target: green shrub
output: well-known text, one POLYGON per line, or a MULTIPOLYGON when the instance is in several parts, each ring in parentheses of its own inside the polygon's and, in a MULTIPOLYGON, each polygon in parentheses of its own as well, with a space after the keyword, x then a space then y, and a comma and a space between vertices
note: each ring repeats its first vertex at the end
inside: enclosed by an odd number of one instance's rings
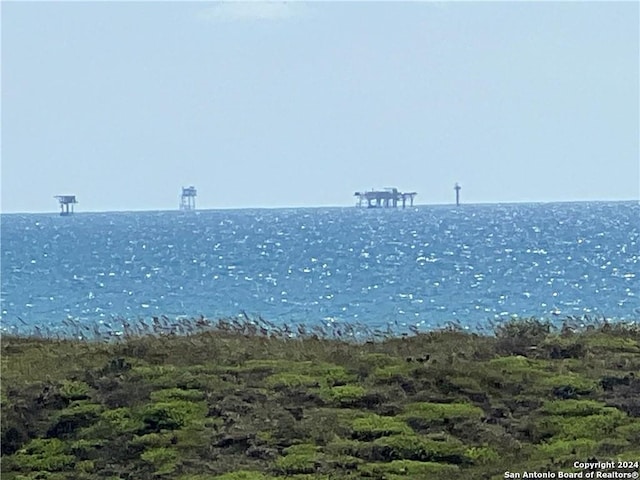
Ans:
POLYGON ((324 450, 330 457, 335 456, 357 456, 360 448, 362 444, 360 441, 344 439, 340 438, 336 438, 323 448, 324 450))
POLYGON ((606 456, 606 458, 610 458, 614 456, 627 450, 630 445, 628 441, 624 439, 612 438, 608 438, 599 442, 597 446, 596 453, 597 455, 606 456))
POLYGON ((415 367, 407 363, 403 364, 391 364, 382 366, 375 369, 372 376, 379 383, 391 383, 403 380, 409 376, 415 367))
POLYGON ((145 425, 142 419, 132 413, 132 411, 128 408, 122 407, 124 408, 116 408, 102 412, 98 421, 100 425, 99 431, 94 432, 99 436, 104 435, 110 437, 128 434, 142 430, 145 425))
POLYGON ((366 393, 366 389, 358 385, 344 385, 340 386, 337 386, 321 389, 321 396, 327 401, 329 401, 335 404, 344 406, 352 404, 362 399, 366 393))
POLYGON ((285 455, 296 454, 314 454, 319 451, 319 447, 312 444, 296 444, 284 449, 283 452, 285 455))
POLYGON ((80 459, 88 459, 92 457, 96 456, 98 449, 104 447, 105 441, 101 439, 80 439, 70 443, 69 447, 69 451, 73 454, 80 459))
POLYGON ((172 376, 178 372, 178 368, 173 365, 156 365, 154 366, 136 366, 130 371, 138 376, 139 376, 148 380, 160 377, 172 376))
POLYGON ((74 456, 68 454, 68 450, 66 446, 61 440, 55 438, 53 439, 35 439, 28 443, 25 448, 13 455, 7 463, 7 467, 12 470, 25 471, 37 471, 50 472, 61 471, 73 465, 76 460, 74 456))
POLYGON ((60 395, 64 398, 70 401, 80 400, 84 400, 90 398, 91 388, 88 384, 78 381, 64 381, 60 387, 60 395))
POLYGON ((278 471, 287 475, 299 473, 310 473, 314 472, 318 461, 321 457, 316 446, 308 444, 301 444, 292 446, 284 450, 286 456, 278 458, 275 462, 275 466, 278 471))
POLYGON ((471 404, 463 403, 452 403, 448 404, 440 403, 419 402, 410 404, 405 407, 405 413, 399 417, 404 419, 408 424, 417 429, 424 429, 431 425, 464 420, 479 420, 484 416, 483 410, 471 404))
POLYGON ((77 462, 75 465, 75 471, 85 473, 90 473, 94 472, 95 468, 95 462, 92 460, 82 460, 84 461, 77 462))
POLYGON ((625 336, 621 337, 612 336, 605 333, 597 333, 585 337, 585 342, 592 351, 598 352, 603 351, 609 354, 616 352, 623 353, 627 352, 636 354, 640 354, 640 344, 637 340, 625 336))
POLYGON ((389 355, 384 353, 363 353, 358 359, 376 368, 383 367, 398 363, 398 358, 389 355))
POLYGON ((265 379, 265 383, 269 388, 278 389, 307 388, 310 387, 318 387, 319 383, 317 379, 307 375, 295 373, 284 372, 282 373, 278 373, 270 376, 265 379))
POLYGON ((617 428, 616 431, 617 433, 631 443, 636 445, 640 445, 640 419, 629 424, 623 425, 617 428))
POLYGON ((352 424, 353 434, 353 438, 365 441, 369 441, 383 436, 387 436, 395 434, 410 434, 412 431, 405 422, 389 417, 382 417, 376 414, 372 414, 365 417, 355 419, 352 424))
POLYGON ((3 470, 3 480, 6 478, 8 480, 69 480, 70 477, 66 474, 62 473, 56 473, 41 471, 36 472, 25 475, 18 475, 12 476, 11 474, 5 475, 3 470))
POLYGON ((151 447, 166 447, 170 445, 174 434, 170 432, 159 433, 153 432, 154 433, 145 434, 140 436, 136 436, 130 441, 130 445, 136 446, 151 447))
POLYGON ((479 392, 483 392, 483 388, 477 379, 469 376, 455 375, 456 374, 451 375, 447 374, 444 378, 439 379, 440 381, 438 385, 441 391, 446 390, 442 387, 446 385, 446 389, 447 393, 451 391, 458 391, 470 393, 479 392))
POLYGON ((83 402, 73 402, 69 407, 58 412, 54 417, 51 427, 49 428, 48 435, 53 436, 62 436, 73 432, 82 427, 85 427, 93 423, 100 415, 103 409, 102 405, 83 402))
POLYGON ((624 413, 614 408, 606 407, 607 410, 603 414, 575 416, 563 415, 555 415, 542 418, 538 422, 538 427, 542 432, 546 432, 547 436, 553 436, 554 438, 570 440, 575 439, 601 439, 615 434, 617 428, 623 424, 627 418, 624 413))
POLYGON ((155 402, 178 400, 190 401, 194 402, 203 400, 205 395, 201 390, 191 389, 169 388, 152 392, 150 395, 150 399, 155 402))
POLYGON ((385 478, 390 474, 405 476, 412 479, 419 477, 427 478, 431 475, 445 475, 451 478, 457 478, 460 473, 460 468, 456 465, 408 460, 396 460, 386 463, 372 463, 361 465, 357 470, 368 477, 375 477, 384 476, 385 478))
POLYGON ((287 475, 298 473, 310 473, 315 471, 316 467, 316 456, 312 456, 296 454, 292 454, 285 457, 278 458, 275 462, 275 466, 277 470, 287 475))
POLYGON ((594 453, 597 445, 597 441, 585 438, 567 440, 561 439, 541 444, 538 448, 539 451, 543 453, 545 457, 552 457, 557 459, 565 457, 580 458, 587 458, 594 453))
POLYGON ((568 399, 566 400, 555 400, 546 402, 540 410, 544 413, 550 415, 577 416, 584 416, 598 414, 603 412, 607 409, 606 405, 600 402, 589 400, 582 400, 568 399))
POLYGON ((354 375, 348 373, 344 367, 328 363, 307 361, 295 362, 284 360, 250 360, 240 367, 231 368, 232 371, 255 373, 265 373, 270 374, 266 379, 266 385, 270 388, 302 388, 343 385, 354 379, 354 375))
POLYGON ((197 389, 201 387, 201 378, 197 375, 192 373, 185 368, 179 368, 173 365, 157 365, 155 366, 138 366, 133 368, 130 372, 133 381, 141 381, 145 384, 157 388, 171 389, 177 387, 181 389, 197 389))
POLYGON ((386 437, 382 437, 367 443, 361 442, 358 448, 357 456, 372 461, 381 461, 386 462, 397 460, 434 461, 461 464, 471 463, 471 459, 466 455, 464 445, 458 441, 438 441, 426 439, 415 435, 394 435, 386 437))
POLYGON ((163 429, 172 430, 178 429, 203 418, 206 414, 207 410, 206 404, 179 400, 160 402, 146 405, 140 412, 140 418, 145 424, 150 431, 159 431, 163 429))
POLYGON ((488 447, 471 447, 465 451, 466 456, 473 460, 474 464, 482 465, 491 464, 499 460, 500 456, 496 450, 492 448, 488 447))
POLYGON ((269 373, 293 371, 297 373, 302 369, 307 370, 313 365, 313 362, 299 362, 283 359, 257 359, 255 360, 247 360, 245 363, 238 367, 227 367, 225 371, 248 372, 260 373, 259 372, 269 373))
POLYGON ((153 448, 143 452, 140 457, 144 462, 148 463, 154 467, 156 475, 171 473, 177 468, 176 462, 178 458, 178 452, 169 448, 159 447, 161 448, 153 448))
POLYGON ((595 390, 597 386, 597 382, 593 380, 588 379, 581 375, 571 373, 567 374, 556 375, 541 379, 540 383, 541 385, 551 389, 562 387, 569 387, 579 394, 584 394, 589 393, 595 390))
POLYGON ((626 416, 623 412, 612 408, 607 414, 586 416, 582 417, 574 417, 571 421, 564 423, 559 434, 560 437, 571 439, 586 438, 601 438, 615 434, 616 428, 625 422, 626 416))
MULTIPOLYGON (((494 369, 499 369, 502 374, 516 374, 529 373, 535 370, 539 370, 548 365, 547 361, 530 359, 521 355, 515 355, 513 356, 505 356, 492 359, 488 362, 488 366, 494 369)), ((537 373, 542 373, 541 371, 537 373)))
POLYGON ((19 452, 31 455, 37 454, 54 455, 65 453, 67 450, 65 443, 59 439, 55 438, 51 439, 34 439, 26 445, 24 449, 19 452))
POLYGON ((348 372, 344 367, 328 364, 319 364, 312 369, 311 372, 322 380, 321 384, 329 387, 345 385, 356 380, 354 375, 348 372))

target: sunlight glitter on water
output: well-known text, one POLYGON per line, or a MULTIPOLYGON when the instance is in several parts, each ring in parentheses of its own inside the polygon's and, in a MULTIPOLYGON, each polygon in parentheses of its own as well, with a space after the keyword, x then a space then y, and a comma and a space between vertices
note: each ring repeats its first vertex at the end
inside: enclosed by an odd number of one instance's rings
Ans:
POLYGON ((640 309, 639 240, 638 222, 640 207, 637 202, 606 203, 469 205, 463 208, 425 207, 403 210, 332 209, 201 211, 197 216, 173 212, 81 214, 64 218, 53 215, 2 215, 2 322, 5 327, 17 324, 19 318, 27 324, 56 325, 69 315, 89 322, 106 316, 135 318, 158 314, 218 317, 237 315, 241 310, 278 322, 313 322, 329 317, 343 321, 361 321, 374 328, 407 316, 424 326, 457 320, 467 326, 505 315, 552 317, 590 313, 623 319, 637 318, 640 309))

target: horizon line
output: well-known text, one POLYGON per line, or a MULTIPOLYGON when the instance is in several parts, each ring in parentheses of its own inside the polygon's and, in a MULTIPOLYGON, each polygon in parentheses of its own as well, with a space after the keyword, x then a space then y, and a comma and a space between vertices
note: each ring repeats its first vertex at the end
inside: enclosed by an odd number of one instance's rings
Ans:
MULTIPOLYGON (((356 205, 329 205, 263 206, 221 207, 203 207, 188 211, 180 210, 179 208, 171 209, 156 209, 152 208, 144 209, 116 210, 96 210, 76 211, 71 215, 77 215, 97 213, 123 213, 168 212, 182 212, 186 214, 209 211, 263 210, 294 209, 308 209, 337 208, 361 210, 381 210, 385 211, 408 210, 420 207, 448 207, 461 208, 465 206, 507 205, 522 204, 558 204, 581 203, 626 203, 635 202, 640 203, 640 198, 635 199, 595 200, 550 200, 532 201, 528 200, 520 201, 512 201, 494 202, 490 201, 482 202, 466 202, 456 205, 455 202, 449 203, 426 203, 414 204, 413 207, 377 207, 373 208, 359 207, 356 205)), ((60 212, 56 210, 38 211, 21 211, 3 212, 0 208, 0 215, 50 215, 60 216, 60 212)))

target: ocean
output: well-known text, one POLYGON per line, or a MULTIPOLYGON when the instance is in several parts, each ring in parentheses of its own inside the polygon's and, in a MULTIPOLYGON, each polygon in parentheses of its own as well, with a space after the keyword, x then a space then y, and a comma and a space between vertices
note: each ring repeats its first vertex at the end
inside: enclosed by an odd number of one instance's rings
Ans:
POLYGON ((27 332, 36 327, 52 332, 64 331, 69 322, 108 326, 116 319, 148 319, 161 314, 171 318, 204 316, 213 319, 243 315, 261 317, 276 324, 357 323, 375 329, 394 327, 428 330, 453 322, 471 329, 514 317, 534 317, 558 321, 570 316, 640 321, 640 204, 634 201, 443 206, 421 206, 403 209, 319 208, 87 213, 64 217, 54 214, 1 214, 1 317, 3 331, 27 332))

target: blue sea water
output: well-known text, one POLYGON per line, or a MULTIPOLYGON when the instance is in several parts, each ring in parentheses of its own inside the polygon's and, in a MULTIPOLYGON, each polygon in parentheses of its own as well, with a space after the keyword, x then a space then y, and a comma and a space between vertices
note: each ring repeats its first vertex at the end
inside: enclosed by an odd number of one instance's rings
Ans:
POLYGON ((376 328, 413 325, 426 330, 453 320, 472 328, 495 319, 533 316, 550 319, 586 315, 626 320, 640 320, 640 205, 636 202, 581 202, 572 203, 424 206, 404 210, 339 208, 279 209, 96 213, 80 213, 66 218, 53 214, 5 214, 1 216, 1 310, 3 330, 23 331, 36 326, 55 330, 70 320, 92 324, 117 318, 140 319, 157 315, 218 318, 238 315, 243 311, 279 323, 353 322, 376 328))

